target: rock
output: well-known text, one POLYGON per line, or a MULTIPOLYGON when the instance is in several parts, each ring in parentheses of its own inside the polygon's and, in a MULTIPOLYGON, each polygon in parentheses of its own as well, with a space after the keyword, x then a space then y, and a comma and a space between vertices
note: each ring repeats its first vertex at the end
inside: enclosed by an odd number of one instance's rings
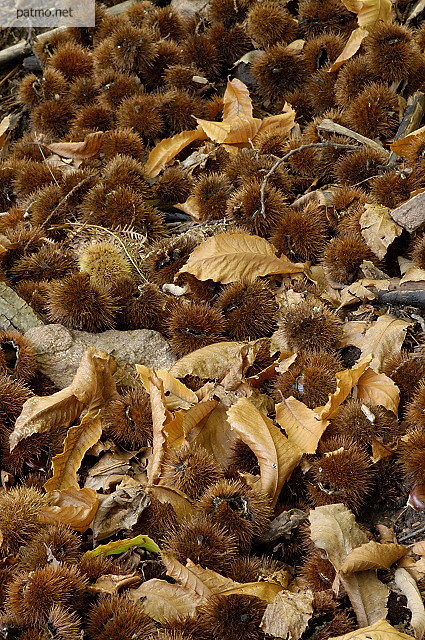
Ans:
POLYGON ((406 202, 392 211, 390 213, 391 218, 398 224, 410 233, 412 233, 424 225, 425 221, 425 193, 423 192, 411 198, 406 202))
POLYGON ((22 333, 34 327, 38 327, 43 325, 43 323, 34 312, 29 305, 10 288, 4 282, 0 282, 0 330, 16 330, 22 333))
POLYGON ((144 329, 127 331, 110 330, 102 333, 95 334, 68 329, 59 324, 51 324, 29 329, 25 334, 36 350, 40 371, 54 382, 61 389, 70 384, 78 367, 82 354, 89 345, 97 350, 104 351, 113 356, 117 362, 118 368, 116 376, 117 382, 122 385, 129 384, 137 377, 133 364, 143 364, 150 368, 167 369, 177 360, 168 343, 158 331, 144 329))

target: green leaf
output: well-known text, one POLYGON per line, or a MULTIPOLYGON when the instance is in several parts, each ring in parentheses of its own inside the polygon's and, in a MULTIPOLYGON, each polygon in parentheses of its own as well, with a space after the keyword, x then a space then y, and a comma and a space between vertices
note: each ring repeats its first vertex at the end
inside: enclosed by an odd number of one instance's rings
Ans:
POLYGON ((133 538, 127 538, 122 540, 114 541, 102 545, 98 545, 96 548, 85 553, 83 557, 91 557, 106 556, 123 553, 132 548, 137 547, 144 548, 151 552, 160 553, 160 549, 156 543, 149 537, 145 535, 139 535, 133 538))

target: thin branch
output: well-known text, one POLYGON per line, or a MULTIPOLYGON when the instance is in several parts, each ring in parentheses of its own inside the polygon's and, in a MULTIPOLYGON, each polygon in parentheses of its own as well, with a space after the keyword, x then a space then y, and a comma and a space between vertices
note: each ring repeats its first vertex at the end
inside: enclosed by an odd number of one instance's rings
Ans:
POLYGON ((276 161, 265 176, 260 189, 260 200, 261 206, 259 214, 266 218, 265 192, 269 179, 277 169, 293 155, 304 150, 314 148, 323 148, 330 147, 335 149, 356 150, 362 147, 358 145, 341 144, 329 142, 322 142, 318 143, 311 143, 303 145, 290 151, 276 161))

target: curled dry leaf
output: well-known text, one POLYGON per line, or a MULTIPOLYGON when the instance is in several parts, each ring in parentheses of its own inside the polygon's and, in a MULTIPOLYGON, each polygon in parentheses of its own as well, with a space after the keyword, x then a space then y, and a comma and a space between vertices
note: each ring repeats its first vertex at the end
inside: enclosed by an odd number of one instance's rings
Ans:
POLYGON ((406 271, 403 276, 400 280, 399 284, 401 285, 407 282, 418 282, 425 283, 425 270, 415 266, 410 266, 406 271))
POLYGON ((247 86, 237 78, 235 78, 228 82, 223 99, 223 121, 229 121, 238 116, 252 117, 253 108, 252 107, 252 101, 249 95, 249 91, 247 86))
POLYGON ((225 406, 220 402, 215 408, 188 433, 187 440, 190 442, 194 441, 212 454, 219 464, 224 467, 228 464, 229 457, 232 447, 237 439, 236 435, 232 430, 227 418, 227 411, 225 406))
POLYGON ((197 436, 204 426, 203 421, 212 412, 214 408, 218 406, 218 401, 212 400, 205 400, 185 411, 177 411, 173 419, 164 427, 167 441, 167 445, 178 449, 186 441, 192 442, 197 436))
POLYGON ((336 60, 333 63, 327 71, 331 73, 337 71, 344 63, 355 55, 360 48, 363 41, 368 35, 368 31, 362 27, 358 27, 357 29, 353 30, 343 50, 336 60))
POLYGON ((340 291, 340 302, 338 310, 342 308, 356 304, 360 302, 367 302, 375 299, 376 295, 369 289, 360 282, 362 281, 357 281, 349 285, 348 285, 340 291))
POLYGON ((263 119, 257 135, 269 129, 273 128, 276 133, 283 137, 288 135, 295 125, 296 112, 289 103, 285 103, 282 113, 267 117, 263 119))
POLYGON ((279 424, 285 431, 287 435, 289 443, 293 444, 304 453, 315 453, 320 439, 329 423, 329 420, 321 419, 315 410, 309 408, 303 403, 291 396, 280 403, 276 405, 276 419, 279 424))
POLYGON ((67 489, 71 487, 79 488, 77 473, 86 452, 92 446, 100 439, 102 432, 102 425, 99 417, 92 418, 90 414, 86 414, 81 421, 80 424, 70 428, 64 442, 64 449, 62 453, 57 455, 52 459, 53 475, 44 485, 44 490, 49 491, 67 489))
POLYGON ((375 541, 369 541, 352 550, 345 559, 340 569, 342 572, 349 573, 374 569, 383 569, 388 568, 398 560, 407 554, 407 548, 397 543, 387 543, 383 544, 375 541))
POLYGON ((360 27, 370 27, 378 21, 386 22, 388 23, 392 22, 392 5, 391 0, 342 0, 347 9, 357 14, 358 23, 360 27))
POLYGON ((346 369, 336 374, 337 385, 336 390, 333 394, 329 395, 329 399, 327 403, 324 407, 319 407, 314 410, 322 420, 325 419, 334 417, 339 407, 349 395, 352 389, 357 383, 371 362, 372 356, 370 354, 355 364, 351 369, 346 369))
POLYGON ((342 504, 333 504, 317 507, 310 511, 309 519, 310 521, 310 536, 316 547, 325 551, 330 561, 337 571, 341 570, 347 556, 354 549, 368 542, 368 537, 356 522, 354 514, 342 504))
POLYGON ((229 409, 227 413, 229 423, 231 427, 237 434, 250 448, 257 457, 260 469, 260 487, 269 496, 274 505, 284 484, 300 461, 302 456, 302 450, 285 436, 273 423, 268 417, 263 415, 252 403, 248 398, 242 397, 233 405, 229 409))
POLYGON ((93 533, 93 540, 95 544, 121 531, 130 532, 136 524, 145 508, 150 505, 150 499, 146 492, 139 486, 129 486, 131 487, 117 488, 115 492, 104 496, 98 509, 92 525, 93 533))
POLYGON ((117 396, 113 374, 115 370, 115 364, 111 356, 103 352, 97 352, 91 346, 85 352, 72 382, 70 386, 49 396, 33 397, 26 401, 21 414, 16 421, 14 430, 10 436, 10 447, 11 451, 23 439, 37 433, 47 432, 58 426, 69 426, 81 413, 85 406, 93 416, 108 401, 117 396))
POLYGON ((128 574, 121 575, 111 574, 106 574, 98 578, 94 584, 88 586, 88 590, 92 593, 98 593, 111 595, 117 593, 121 590, 135 584, 140 583, 140 575, 135 572, 128 574))
MULTIPOLYGON (((167 370, 156 370, 155 372, 158 378, 162 380, 165 399, 166 408, 172 411, 176 409, 187 409, 198 402, 198 398, 194 392, 184 385, 181 381, 176 378, 167 370)), ((136 370, 147 390, 149 386, 149 377, 154 371, 145 366, 136 364, 136 370)))
POLYGON ((150 399, 152 412, 153 434, 152 453, 149 459, 147 469, 147 474, 148 482, 152 484, 158 482, 163 458, 165 454, 166 446, 166 438, 164 430, 165 424, 169 421, 170 417, 165 406, 165 399, 162 380, 161 381, 153 370, 148 376, 146 389, 150 395, 150 399))
POLYGON ((184 131, 172 137, 161 140, 149 154, 145 167, 146 174, 150 178, 155 178, 167 164, 171 162, 183 149, 191 143, 197 140, 204 140, 207 136, 201 127, 198 127, 194 130, 184 131))
POLYGON ((202 598, 192 591, 176 584, 171 584, 163 580, 157 579, 152 579, 145 582, 138 588, 127 591, 128 598, 136 602, 142 600, 145 613, 157 622, 161 624, 167 624, 185 617, 193 616, 198 605, 202 603, 202 598))
POLYGON ((98 495, 94 490, 87 488, 80 489, 71 486, 70 488, 58 491, 54 491, 48 494, 49 506, 44 508, 39 515, 39 520, 42 522, 55 524, 60 523, 65 524, 74 529, 80 532, 85 532, 90 526, 96 514, 98 507, 98 495))
POLYGON ((261 119, 257 118, 249 117, 242 115, 238 115, 229 120, 221 122, 209 121, 197 118, 196 120, 198 124, 202 129, 211 141, 221 144, 237 144, 246 143, 254 138, 259 131, 261 126, 261 119))
POLYGON ((415 579, 403 568, 398 568, 395 572, 395 582, 407 599, 407 605, 412 614, 410 625, 414 631, 416 640, 422 640, 425 632, 425 610, 423 600, 416 583, 415 579))
POLYGON ((190 273, 201 281, 209 279, 225 284, 244 279, 254 281, 257 277, 274 274, 302 273, 304 269, 304 265, 300 263, 293 263, 284 255, 278 258, 274 255, 276 251, 266 239, 244 233, 221 233, 209 238, 196 247, 186 263, 178 273, 190 273))
MULTIPOLYGON (((185 566, 181 563, 173 556, 166 553, 162 552, 161 557, 164 565, 167 571, 167 575, 176 581, 183 587, 199 597, 201 601, 202 601, 210 597, 213 593, 211 589, 204 583, 192 569, 188 561, 189 566, 185 566)), ((223 580, 228 580, 232 583, 233 581, 222 576, 223 580)))
POLYGON ((358 380, 356 388, 357 399, 367 405, 380 405, 391 411, 398 416, 398 409, 400 398, 400 391, 398 387, 391 378, 382 373, 377 373, 369 367, 358 380))
POLYGON ((372 625, 335 637, 330 638, 329 640, 411 640, 411 636, 397 630, 384 619, 380 619, 372 625))
POLYGON ((388 248, 392 243, 403 231, 402 227, 395 223, 391 217, 389 208, 381 205, 365 204, 364 211, 360 217, 360 221, 361 233, 370 249, 382 260, 385 256, 388 248))
POLYGON ((62 157, 80 160, 91 158, 97 155, 100 149, 102 142, 102 138, 105 132, 101 131, 97 131, 88 134, 83 142, 60 142, 47 145, 47 148, 54 153, 62 157))
POLYGON ((298 640, 304 632, 313 613, 313 593, 309 590, 295 593, 285 590, 278 593, 272 603, 268 604, 262 619, 260 626, 264 633, 273 637, 280 638, 285 638, 289 640, 298 640))

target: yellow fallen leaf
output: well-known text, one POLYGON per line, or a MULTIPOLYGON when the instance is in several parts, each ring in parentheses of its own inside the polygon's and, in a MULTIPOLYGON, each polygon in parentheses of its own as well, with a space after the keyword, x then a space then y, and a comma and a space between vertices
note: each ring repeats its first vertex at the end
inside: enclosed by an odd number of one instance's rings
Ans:
POLYGON ((9 115, 7 115, 1 120, 0 125, 0 149, 2 148, 6 139, 8 130, 9 130, 10 125, 11 121, 9 115))
POLYGON ((391 217, 389 208, 381 205, 365 204, 364 211, 360 217, 360 221, 361 233, 370 249, 381 259, 385 257, 388 248, 392 243, 403 231, 402 227, 395 223, 391 217))
POLYGON ((356 388, 357 400, 367 405, 380 405, 398 415, 398 409, 400 398, 400 390, 391 378, 382 373, 377 373, 369 367, 358 380, 356 388))
POLYGON ((346 634, 329 638, 329 640, 411 640, 412 636, 406 634, 397 630, 392 626, 384 618, 371 625, 346 634))
POLYGON ((148 177, 153 178, 157 176, 165 166, 171 162, 183 149, 191 143, 197 140, 203 140, 207 137, 204 131, 200 126, 194 130, 186 131, 179 133, 172 137, 161 140, 150 153, 145 166, 145 170, 148 177))
POLYGON ((179 521, 188 520, 196 514, 196 508, 192 500, 179 490, 173 487, 169 487, 162 485, 146 485, 146 492, 149 496, 152 495, 164 504, 169 504, 173 507, 179 521))
POLYGON ((260 469, 261 482, 260 484, 262 491, 269 495, 274 505, 284 484, 300 461, 302 456, 302 450, 288 439, 273 423, 268 417, 263 415, 252 403, 249 399, 243 397, 230 407, 227 413, 229 423, 231 427, 250 448, 257 457, 260 469))
POLYGON ((44 488, 47 492, 50 491, 67 489, 71 487, 79 488, 77 473, 85 454, 100 438, 102 434, 102 426, 100 418, 86 414, 78 425, 71 427, 68 432, 64 442, 64 449, 62 453, 54 456, 52 460, 53 476, 45 483, 44 488))
POLYGON ((289 134, 295 125, 296 111, 287 103, 285 103, 282 113, 267 117, 263 119, 259 130, 257 134, 262 133, 267 130, 272 128, 283 137, 289 134))
POLYGON ((372 354, 370 366, 374 371, 379 372, 385 359, 389 356, 399 352, 404 341, 410 323, 398 318, 385 314, 378 318, 366 332, 361 336, 351 338, 350 344, 361 348, 362 358, 372 354))
POLYGON ((321 419, 316 411, 309 408, 303 403, 291 396, 283 400, 283 402, 276 405, 276 419, 279 424, 286 432, 289 442, 294 444, 304 453, 312 454, 316 452, 317 446, 320 439, 329 423, 329 420, 321 419))
POLYGON ((329 74, 330 73, 337 71, 346 61, 350 59, 356 54, 360 47, 363 41, 368 35, 368 31, 361 27, 359 27, 353 31, 343 50, 336 60, 334 61, 328 70, 329 74))
POLYGON ((274 247, 264 239, 258 236, 241 233, 222 233, 209 238, 196 247, 190 255, 188 260, 177 275, 185 272, 190 273, 201 281, 210 279, 225 284, 243 279, 253 282, 257 277, 274 274, 302 273, 305 265, 298 263, 292 263, 286 256, 276 257, 274 247))
MULTIPOLYGON (((167 370, 156 370, 155 372, 159 379, 162 380, 165 399, 165 405, 168 410, 183 409, 187 409, 198 402, 196 394, 180 381, 176 378, 167 370)), ((146 390, 149 385, 149 377, 153 371, 144 365, 136 365, 136 371, 141 378, 146 390)))

